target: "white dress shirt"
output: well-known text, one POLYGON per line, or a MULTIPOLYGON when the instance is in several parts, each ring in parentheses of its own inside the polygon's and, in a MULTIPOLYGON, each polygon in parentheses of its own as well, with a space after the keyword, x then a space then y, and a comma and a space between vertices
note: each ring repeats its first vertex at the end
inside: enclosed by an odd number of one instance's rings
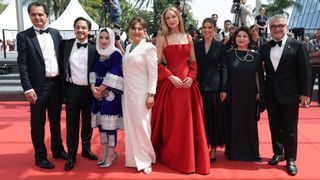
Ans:
POLYGON ((54 77, 58 75, 59 75, 59 71, 58 64, 57 56, 55 50, 54 43, 52 37, 50 33, 44 33, 40 34, 39 31, 41 29, 34 27, 39 44, 41 49, 45 64, 45 67, 46 77, 54 77))
POLYGON ((270 51, 270 55, 271 61, 275 71, 276 71, 280 61, 284 48, 286 42, 288 38, 286 34, 282 40, 282 43, 281 47, 277 44, 273 47, 272 47, 270 51))
MULTIPOLYGON (((78 40, 75 40, 75 41, 73 45, 69 60, 70 64, 71 76, 71 81, 72 83, 77 85, 84 86, 88 85, 88 46, 86 47, 80 47, 78 50, 77 46, 78 40)), ((87 40, 86 42, 83 43, 87 43, 87 40)))

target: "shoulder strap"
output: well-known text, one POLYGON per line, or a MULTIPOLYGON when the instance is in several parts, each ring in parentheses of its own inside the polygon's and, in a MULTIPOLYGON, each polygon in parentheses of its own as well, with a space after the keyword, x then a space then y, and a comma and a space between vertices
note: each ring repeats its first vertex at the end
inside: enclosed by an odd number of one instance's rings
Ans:
POLYGON ((164 36, 166 45, 169 45, 167 40, 167 36, 165 34, 164 36))
POLYGON ((190 44, 191 42, 190 36, 187 35, 189 34, 186 34, 188 43, 190 44))

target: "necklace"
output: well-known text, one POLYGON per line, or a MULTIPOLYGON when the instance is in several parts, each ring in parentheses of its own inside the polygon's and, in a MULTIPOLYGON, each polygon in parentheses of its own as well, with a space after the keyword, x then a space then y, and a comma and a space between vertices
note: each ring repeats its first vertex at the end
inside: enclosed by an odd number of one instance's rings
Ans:
POLYGON ((247 62, 252 62, 254 59, 253 55, 250 54, 248 50, 243 58, 241 58, 238 54, 236 48, 235 51, 236 58, 238 61, 247 62))

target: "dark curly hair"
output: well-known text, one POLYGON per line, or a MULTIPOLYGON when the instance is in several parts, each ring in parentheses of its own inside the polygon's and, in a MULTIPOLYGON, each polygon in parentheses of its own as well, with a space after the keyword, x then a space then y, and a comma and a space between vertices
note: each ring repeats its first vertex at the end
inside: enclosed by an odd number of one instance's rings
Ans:
POLYGON ((238 47, 236 43, 236 38, 239 33, 240 31, 241 33, 241 31, 246 33, 247 35, 248 33, 249 41, 248 48, 251 49, 253 41, 252 43, 252 34, 250 30, 250 28, 243 26, 242 26, 237 29, 236 30, 233 35, 232 44, 233 42, 233 47, 236 48, 238 47))

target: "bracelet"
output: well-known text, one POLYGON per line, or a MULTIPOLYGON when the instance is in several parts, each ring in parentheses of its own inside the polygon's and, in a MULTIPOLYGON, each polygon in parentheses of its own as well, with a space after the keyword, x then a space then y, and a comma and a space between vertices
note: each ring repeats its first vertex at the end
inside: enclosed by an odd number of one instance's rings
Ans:
POLYGON ((149 93, 147 93, 148 97, 154 97, 155 94, 149 93))

